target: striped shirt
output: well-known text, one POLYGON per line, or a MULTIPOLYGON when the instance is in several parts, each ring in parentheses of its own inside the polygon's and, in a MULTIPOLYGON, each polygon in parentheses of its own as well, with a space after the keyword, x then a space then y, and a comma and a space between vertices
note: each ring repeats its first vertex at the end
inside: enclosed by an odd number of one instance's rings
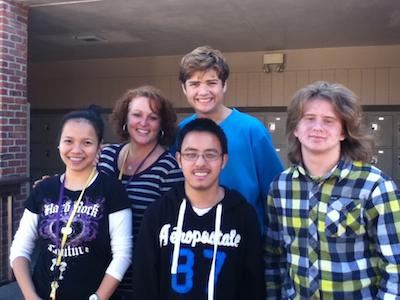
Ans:
MULTIPOLYGON (((166 151, 153 164, 143 171, 136 174, 132 177, 129 175, 123 175, 121 183, 125 186, 128 196, 132 203, 133 215, 133 239, 135 243, 145 211, 149 205, 170 189, 176 183, 184 180, 183 175, 175 159, 170 152, 166 151)), ((121 150, 124 144, 112 144, 102 149, 98 166, 99 170, 113 177, 118 178, 119 173, 118 162, 118 158, 121 150)), ((132 287, 131 278, 132 272, 131 267, 127 272, 124 279, 119 286, 119 290, 131 291, 132 287)))
POLYGON ((394 182, 375 167, 358 161, 352 162, 341 160, 335 168, 325 176, 318 178, 311 178, 302 166, 294 166, 286 170, 272 182, 267 202, 267 221, 265 249, 267 299, 400 299, 400 195, 394 182))
MULTIPOLYGON (((143 218, 144 213, 147 207, 172 187, 175 183, 183 181, 183 175, 174 157, 166 150, 159 158, 159 159, 146 169, 141 172, 136 174, 132 177, 129 175, 122 175, 122 183, 125 187, 129 198, 132 202, 134 224, 133 229, 134 238, 136 238, 138 232, 143 218)), ((117 164, 119 154, 124 144, 113 144, 104 148, 101 153, 98 166, 100 170, 112 177, 118 178, 120 171, 117 164)))

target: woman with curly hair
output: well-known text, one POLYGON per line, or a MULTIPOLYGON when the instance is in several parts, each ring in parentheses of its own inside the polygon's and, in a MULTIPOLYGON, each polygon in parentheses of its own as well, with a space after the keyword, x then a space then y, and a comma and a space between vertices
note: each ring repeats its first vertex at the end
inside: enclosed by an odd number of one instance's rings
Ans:
MULTIPOLYGON (((119 179, 125 187, 132 204, 133 212, 133 234, 135 239, 139 230, 146 208, 167 191, 177 182, 183 181, 183 176, 174 156, 166 149, 173 141, 176 131, 176 114, 171 103, 161 95, 160 91, 151 86, 143 86, 128 90, 116 103, 111 116, 111 120, 122 143, 109 145, 102 150, 98 166, 100 170, 111 176, 119 179)), ((120 291, 127 291, 131 294, 131 273, 129 269, 126 276, 120 287, 120 291)))

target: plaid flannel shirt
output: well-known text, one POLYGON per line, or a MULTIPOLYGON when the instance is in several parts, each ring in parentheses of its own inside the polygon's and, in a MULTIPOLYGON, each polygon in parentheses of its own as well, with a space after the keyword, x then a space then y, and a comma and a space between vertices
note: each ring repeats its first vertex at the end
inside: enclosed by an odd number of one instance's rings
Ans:
POLYGON ((358 161, 346 161, 342 159, 330 173, 320 178, 311 178, 302 166, 293 166, 285 171, 271 183, 266 210, 265 268, 267 297, 269 299, 400 299, 400 195, 394 182, 375 167, 358 161))

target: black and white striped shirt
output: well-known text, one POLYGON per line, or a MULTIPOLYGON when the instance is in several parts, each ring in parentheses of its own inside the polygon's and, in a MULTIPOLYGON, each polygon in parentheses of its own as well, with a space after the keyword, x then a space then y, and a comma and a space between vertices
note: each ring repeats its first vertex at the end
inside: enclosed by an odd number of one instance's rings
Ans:
MULTIPOLYGON (((122 175, 122 183, 125 187, 129 198, 132 202, 134 224, 133 225, 133 231, 134 239, 136 239, 146 208, 168 190, 176 183, 184 180, 183 175, 175 159, 170 152, 166 151, 153 164, 146 169, 136 174, 132 177, 129 175, 122 175)), ((118 155, 125 144, 112 144, 102 149, 98 166, 99 170, 113 177, 118 178, 119 173, 118 162, 118 155)))

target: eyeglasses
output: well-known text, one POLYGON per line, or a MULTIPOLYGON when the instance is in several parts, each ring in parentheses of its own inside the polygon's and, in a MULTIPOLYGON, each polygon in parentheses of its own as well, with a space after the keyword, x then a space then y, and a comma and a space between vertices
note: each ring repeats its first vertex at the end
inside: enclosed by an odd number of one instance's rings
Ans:
POLYGON ((200 154, 202 153, 192 152, 184 152, 186 153, 181 153, 181 155, 184 160, 191 161, 197 161, 200 156, 207 162, 216 161, 222 156, 222 154, 217 152, 207 152, 200 154))

